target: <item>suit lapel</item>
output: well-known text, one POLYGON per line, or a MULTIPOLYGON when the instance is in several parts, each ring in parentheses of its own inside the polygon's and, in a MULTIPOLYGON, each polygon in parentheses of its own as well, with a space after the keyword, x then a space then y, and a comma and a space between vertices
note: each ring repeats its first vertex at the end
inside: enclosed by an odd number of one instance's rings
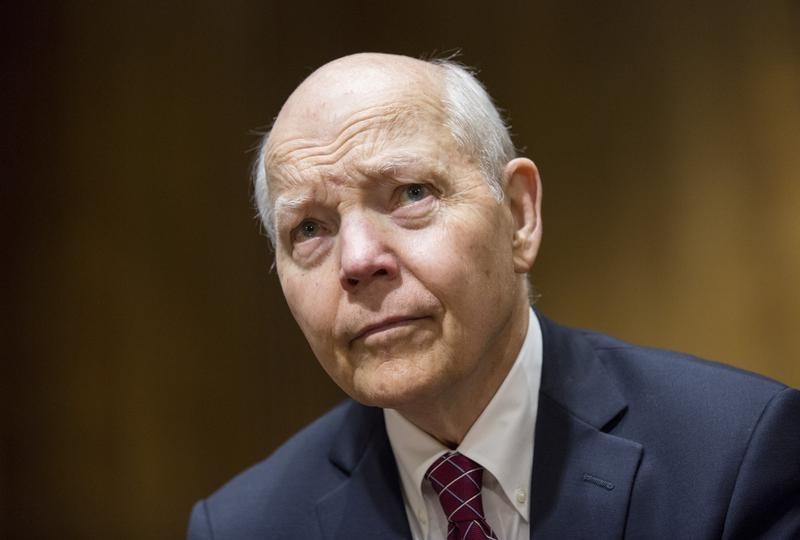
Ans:
POLYGON ((384 425, 382 410, 353 404, 342 426, 342 432, 330 454, 331 461, 345 473, 345 479, 318 502, 317 511, 323 538, 330 539, 376 538, 387 539, 411 539, 401 491, 397 468, 384 425))
POLYGON ((577 332, 563 328, 539 316, 542 328, 543 346, 543 368, 535 437, 531 508, 531 537, 540 538, 623 538, 631 490, 642 454, 642 447, 637 443, 608 433, 625 414, 626 403, 600 361, 590 343, 577 332))

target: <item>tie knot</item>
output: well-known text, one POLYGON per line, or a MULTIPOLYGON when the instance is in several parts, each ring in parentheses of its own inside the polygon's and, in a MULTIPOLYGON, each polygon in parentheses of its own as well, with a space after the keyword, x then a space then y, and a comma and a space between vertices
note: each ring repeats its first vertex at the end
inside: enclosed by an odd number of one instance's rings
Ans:
POLYGON ((467 457, 457 452, 448 452, 433 463, 426 474, 439 498, 440 503, 449 522, 463 522, 475 520, 484 520, 484 513, 481 496, 482 479, 483 467, 467 457))

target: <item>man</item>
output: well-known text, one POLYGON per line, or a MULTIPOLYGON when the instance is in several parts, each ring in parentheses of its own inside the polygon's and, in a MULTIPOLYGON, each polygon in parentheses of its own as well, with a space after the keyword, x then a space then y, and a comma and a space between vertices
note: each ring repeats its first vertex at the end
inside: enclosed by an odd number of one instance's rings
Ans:
POLYGON ((308 77, 287 100, 262 148, 256 170, 256 196, 262 218, 275 248, 277 272, 290 309, 327 374, 353 398, 299 433, 271 456, 196 505, 190 521, 189 538, 449 538, 735 538, 800 536, 800 392, 752 374, 674 354, 638 348, 604 336, 562 328, 530 310, 526 274, 534 263, 542 236, 541 184, 533 162, 515 155, 509 135, 485 90, 465 69, 448 62, 426 62, 393 55, 359 54, 330 62, 308 77))

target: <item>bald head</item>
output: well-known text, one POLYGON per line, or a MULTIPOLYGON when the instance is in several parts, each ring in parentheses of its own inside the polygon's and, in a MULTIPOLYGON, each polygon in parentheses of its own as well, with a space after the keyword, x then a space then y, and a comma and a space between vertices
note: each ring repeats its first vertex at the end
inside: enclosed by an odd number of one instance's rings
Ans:
POLYGON ((425 115, 427 119, 446 126, 464 153, 479 164, 490 186, 498 199, 502 198, 501 173, 506 163, 514 158, 514 149, 506 127, 486 91, 468 69, 448 60, 424 61, 397 55, 374 53, 360 53, 337 59, 319 68, 301 83, 284 104, 269 133, 264 138, 254 170, 255 198, 263 224, 274 245, 275 237, 272 202, 269 195, 271 178, 282 161, 282 156, 310 142, 335 146, 351 127, 355 130, 364 116, 383 115, 386 126, 402 118, 408 120, 416 115, 425 115))
POLYGON ((444 83, 444 72, 442 68, 433 64, 403 56, 372 53, 362 53, 335 60, 321 67, 304 80, 287 100, 277 117, 267 143, 270 148, 297 134, 325 137, 329 128, 336 128, 360 111, 375 106, 398 107, 405 106, 413 108, 415 102, 427 102, 441 106, 444 83))

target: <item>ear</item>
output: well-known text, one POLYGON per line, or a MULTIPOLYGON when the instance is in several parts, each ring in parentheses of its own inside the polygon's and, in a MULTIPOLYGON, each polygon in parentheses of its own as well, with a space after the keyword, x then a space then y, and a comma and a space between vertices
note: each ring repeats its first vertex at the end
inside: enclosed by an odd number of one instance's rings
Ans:
POLYGON ((514 268, 517 273, 526 273, 531 269, 536 258, 541 241, 542 233, 541 204, 541 183, 538 171, 534 163, 526 158, 515 158, 506 165, 504 172, 505 195, 509 204, 513 225, 512 252, 514 268))

